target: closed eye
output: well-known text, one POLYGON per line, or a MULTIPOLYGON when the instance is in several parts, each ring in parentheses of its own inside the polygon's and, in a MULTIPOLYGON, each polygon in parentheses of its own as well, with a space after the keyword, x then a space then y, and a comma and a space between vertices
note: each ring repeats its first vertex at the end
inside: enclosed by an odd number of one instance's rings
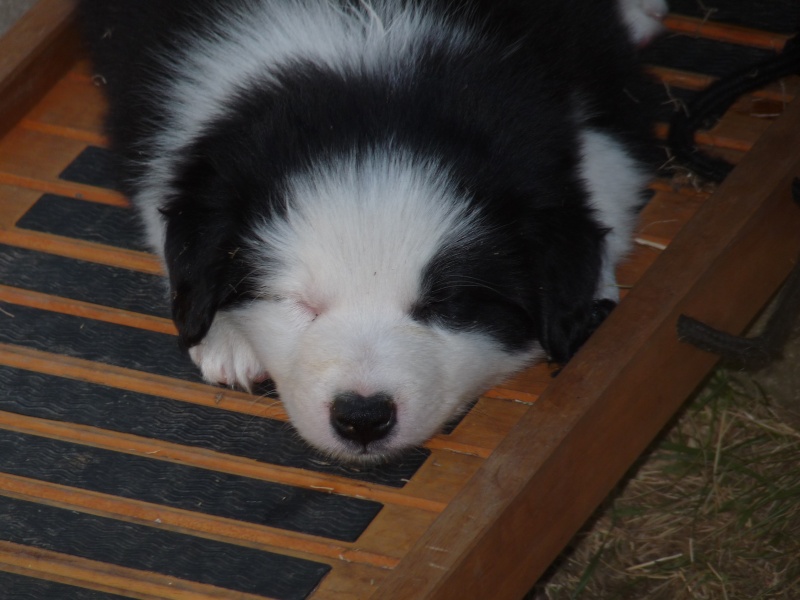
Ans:
POLYGON ((313 302, 305 295, 290 294, 282 299, 287 304, 293 315, 304 322, 312 322, 325 312, 325 308, 321 303, 313 302))
POLYGON ((321 307, 304 299, 289 295, 272 294, 262 296, 261 299, 280 305, 288 312, 290 317, 299 324, 306 324, 314 321, 324 311, 321 307))
POLYGON ((318 306, 306 301, 300 300, 295 302, 295 307, 307 318, 313 321, 321 314, 321 310, 318 306))

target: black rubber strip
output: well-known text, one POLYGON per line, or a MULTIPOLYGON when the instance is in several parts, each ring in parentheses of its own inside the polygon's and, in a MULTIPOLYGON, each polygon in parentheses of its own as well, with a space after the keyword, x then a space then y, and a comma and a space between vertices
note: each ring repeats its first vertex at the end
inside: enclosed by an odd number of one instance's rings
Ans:
POLYGON ((800 73, 800 33, 789 40, 779 54, 771 54, 768 59, 750 63, 731 72, 714 82, 694 97, 683 112, 676 112, 671 120, 667 142, 671 154, 679 163, 683 164, 705 179, 718 182, 724 180, 734 166, 723 159, 699 152, 695 144, 695 132, 716 122, 745 93, 755 90, 789 75, 800 73))
POLYGON ((35 349, 190 381, 200 381, 201 377, 187 354, 180 350, 174 336, 70 315, 55 313, 23 306, 0 303, 0 342, 12 343, 35 349))
POLYGON ((416 450, 390 462, 376 465, 352 467, 327 459, 309 448, 286 422, 191 404, 60 377, 0 366, 0 410, 47 420, 93 426, 107 430, 204 449, 278 465, 337 475, 356 480, 400 488, 416 473, 429 454, 425 449, 416 450))
POLYGON ((19 288, 129 311, 170 318, 170 311, 167 300, 167 286, 162 277, 118 268, 0 244, 0 283, 19 288))
MULTIPOLYGON (((199 373, 187 355, 179 349, 173 336, 97 321, 75 316, 49 312, 24 306, 0 303, 0 342, 15 344, 34 349, 62 354, 78 358, 190 381, 200 381, 199 373)), ((409 468, 413 470, 427 457, 427 450, 418 449, 408 454, 409 468)), ((400 472, 408 472, 404 466, 400 472)))
POLYGON ((0 496, 0 539, 6 541, 142 571, 147 571, 245 593, 262 595, 283 600, 305 600, 330 569, 328 565, 164 530, 0 496))
POLYGON ((0 571, 0 597, 14 600, 130 600, 129 597, 77 587, 56 582, 0 571))
POLYGON ((51 194, 45 194, 15 223, 18 228, 40 232, 132 250, 146 251, 143 229, 132 208, 113 206, 51 194))
POLYGON ((791 33, 800 22, 800 3, 796 0, 669 0, 670 12, 707 20, 713 23, 721 23, 737 25, 755 29, 781 33, 791 33))
POLYGON ((679 34, 668 34, 657 40, 642 51, 641 58, 647 64, 683 70, 718 77, 723 76, 746 65, 775 56, 777 52, 747 46, 722 42, 679 34))
POLYGON ((101 493, 245 522, 348 542, 355 542, 382 508, 380 503, 254 479, 158 460, 9 431, 0 430, 0 472, 101 493))
POLYGON ((118 171, 114 154, 108 149, 95 146, 87 146, 78 156, 59 176, 63 180, 117 191, 120 188, 117 175, 118 171))

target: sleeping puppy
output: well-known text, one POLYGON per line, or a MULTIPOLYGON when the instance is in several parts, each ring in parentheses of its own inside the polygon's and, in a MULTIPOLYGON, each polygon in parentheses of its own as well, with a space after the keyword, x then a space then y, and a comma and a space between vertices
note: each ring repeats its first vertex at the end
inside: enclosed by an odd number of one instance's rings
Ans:
POLYGON ((618 300, 613 270, 629 248, 633 225, 648 177, 649 128, 635 48, 658 32, 663 0, 81 0, 79 18, 110 105, 107 128, 121 165, 125 189, 142 217, 150 243, 168 271, 173 316, 181 340, 207 381, 245 388, 271 377, 297 431, 314 446, 344 460, 375 461, 425 441, 482 391, 536 360, 567 361, 618 300))

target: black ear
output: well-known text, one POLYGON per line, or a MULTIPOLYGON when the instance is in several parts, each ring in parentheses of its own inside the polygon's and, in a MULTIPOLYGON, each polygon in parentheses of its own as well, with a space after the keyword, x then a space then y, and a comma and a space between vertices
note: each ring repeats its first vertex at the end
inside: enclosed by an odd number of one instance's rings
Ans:
POLYGON ((185 347, 190 347, 200 342, 209 330, 217 310, 246 293, 247 284, 243 265, 245 253, 239 244, 242 218, 237 193, 208 161, 197 160, 185 170, 175 184, 179 191, 161 211, 166 220, 165 258, 170 280, 172 316, 178 330, 181 344, 185 347))
POLYGON ((584 207, 569 209, 562 206, 538 211, 536 217, 539 243, 535 257, 538 288, 540 326, 539 341, 553 362, 564 363, 572 356, 604 319, 614 306, 614 302, 607 300, 596 300, 594 296, 599 280, 602 261, 603 241, 606 231, 595 222, 584 207))

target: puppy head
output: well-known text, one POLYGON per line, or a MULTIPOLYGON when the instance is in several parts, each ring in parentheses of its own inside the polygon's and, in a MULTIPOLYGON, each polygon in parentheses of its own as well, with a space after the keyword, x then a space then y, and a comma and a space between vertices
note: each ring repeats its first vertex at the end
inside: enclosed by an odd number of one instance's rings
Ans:
MULTIPOLYGON (((175 321, 186 344, 197 343, 208 330, 217 309, 224 308, 273 380, 295 428, 312 445, 332 455, 351 460, 375 460, 424 442, 481 392, 547 352, 557 357, 567 356, 584 335, 581 313, 590 312, 599 264, 601 234, 579 210, 576 223, 562 211, 531 211, 527 198, 504 199, 502 212, 469 200, 441 165, 397 152, 347 158, 294 175, 284 182, 277 201, 252 200, 245 208, 210 202, 173 203, 167 212, 167 260, 173 288, 175 321), (508 209, 521 212, 509 218, 508 209)), ((219 183, 204 182, 198 193, 233 194, 218 189, 219 183)))

